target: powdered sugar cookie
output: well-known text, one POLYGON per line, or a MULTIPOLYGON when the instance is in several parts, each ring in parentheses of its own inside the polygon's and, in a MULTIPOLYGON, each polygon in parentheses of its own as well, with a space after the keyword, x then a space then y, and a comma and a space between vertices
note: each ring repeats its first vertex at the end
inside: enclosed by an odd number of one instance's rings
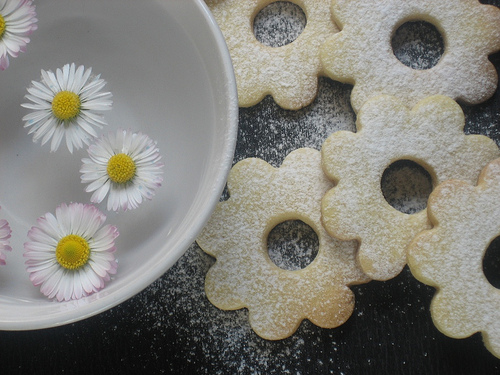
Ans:
POLYGON ((384 171, 393 163, 399 160, 410 160, 422 166, 430 175, 434 186, 447 179, 458 178, 472 182, 476 180, 482 167, 490 161, 500 156, 500 152, 494 141, 483 135, 464 135, 464 114, 456 102, 446 96, 434 96, 422 100, 411 110, 406 107, 406 103, 390 96, 378 96, 369 100, 358 113, 357 124, 357 133, 342 131, 333 133, 322 146, 323 166, 326 174, 338 184, 326 194, 322 203, 323 222, 328 232, 338 238, 346 240, 356 239, 360 241, 358 260, 365 273, 373 279, 386 280, 396 276, 406 264, 406 248, 415 235, 429 226, 425 210, 412 214, 403 213, 394 208, 385 200, 381 187, 381 181, 384 171))
POLYGON ((494 93, 498 80, 496 70, 488 59, 488 55, 500 49, 500 9, 494 6, 481 4, 476 0, 452 0, 446 1, 424 0, 407 1, 393 0, 372 0, 368 1, 346 0, 334 0, 332 6, 332 15, 342 31, 327 39, 321 50, 321 58, 327 75, 335 80, 354 84, 351 99, 353 108, 357 112, 369 97, 380 94, 389 94, 403 99, 411 107, 424 97, 440 94, 473 104, 484 101, 494 93), (429 22, 439 30, 443 39, 445 48, 440 60, 434 67, 424 70, 413 69, 403 64, 395 57, 391 44, 391 39, 397 28, 406 22, 416 20, 429 22))
POLYGON ((280 168, 274 168, 263 160, 254 158, 242 160, 234 166, 229 175, 228 186, 231 195, 227 201, 218 204, 213 215, 197 240, 203 250, 218 259, 207 274, 205 288, 209 300, 218 308, 230 310, 248 308, 250 323, 256 333, 266 339, 282 339, 294 333, 303 319, 308 319, 316 325, 327 328, 333 328, 345 322, 351 314, 354 306, 354 295, 347 286, 369 281, 356 264, 355 255, 357 247, 356 241, 340 241, 329 236, 322 226, 320 205, 322 197, 332 186, 321 170, 321 156, 319 151, 305 148, 294 151, 287 156, 280 168), (269 257, 267 246, 267 236, 275 226, 287 220, 300 220, 309 225, 317 234, 319 241, 319 250, 315 259, 305 268, 294 271, 287 271, 276 266, 269 257))
POLYGON ((213 14, 224 36, 229 49, 233 64, 237 83, 239 103, 240 107, 248 107, 257 104, 267 95, 272 95, 276 103, 286 109, 299 109, 311 103, 317 94, 318 78, 322 71, 319 54, 320 45, 330 36, 339 31, 331 19, 330 6, 330 0, 293 0, 305 13, 307 20, 306 26, 297 39, 290 43, 281 47, 269 47, 259 42, 253 34, 253 20, 262 8, 277 0, 207 0, 206 2, 213 14))
POLYGON ((419 281, 437 288, 437 292, 433 298, 431 305, 431 312, 434 323, 439 330, 448 336, 455 338, 464 338, 481 331, 485 345, 494 355, 500 358, 500 290, 489 283, 483 271, 483 258, 490 243, 500 236, 500 158, 487 165, 480 175, 477 186, 473 186, 468 182, 457 180, 446 181, 439 185, 430 196, 428 207, 428 213, 434 227, 419 234, 408 248, 408 263, 413 274, 419 281))

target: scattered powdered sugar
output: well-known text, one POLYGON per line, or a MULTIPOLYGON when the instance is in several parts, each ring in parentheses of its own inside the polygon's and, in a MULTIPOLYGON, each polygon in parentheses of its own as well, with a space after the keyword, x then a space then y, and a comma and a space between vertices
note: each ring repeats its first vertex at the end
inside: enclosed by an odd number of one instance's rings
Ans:
POLYGON ((395 56, 405 65, 415 69, 422 70, 429 69, 436 65, 440 60, 444 52, 444 43, 442 37, 436 27, 430 23, 423 21, 406 22, 397 29, 392 39, 392 46, 395 56))
POLYGON ((349 98, 352 87, 324 78, 319 78, 319 93, 312 105, 297 111, 290 111, 279 108, 273 101, 271 97, 267 97, 256 106, 248 108, 240 108, 240 116, 238 142, 236 147, 235 162, 248 157, 258 157, 268 162, 275 167, 279 167, 284 159, 291 151, 303 147, 308 147, 320 150, 323 143, 330 134, 339 130, 355 131, 355 116, 351 108, 349 98))
POLYGON ((319 249, 319 241, 317 235, 311 227, 299 220, 286 221, 279 224, 268 234, 268 251, 270 259, 279 267, 283 269, 292 271, 302 269, 309 265, 316 257, 319 249))
POLYGON ((263 44, 272 47, 280 47, 290 43, 297 39, 299 35, 303 32, 307 22, 306 17, 302 9, 297 5, 283 1, 277 1, 263 8, 255 17, 253 26, 256 39, 263 44))
POLYGON ((403 159, 393 163, 384 171, 381 181, 381 187, 385 200, 393 207, 406 214, 413 214, 421 211, 426 208, 428 198, 432 190, 433 184, 432 178, 424 168, 412 161, 403 159))

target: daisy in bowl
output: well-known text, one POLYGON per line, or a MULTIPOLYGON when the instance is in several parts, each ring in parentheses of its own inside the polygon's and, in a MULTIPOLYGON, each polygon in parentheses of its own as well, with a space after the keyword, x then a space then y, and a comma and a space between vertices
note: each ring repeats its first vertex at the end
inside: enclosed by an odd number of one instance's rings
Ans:
POLYGON ((98 76, 92 75, 92 68, 87 69, 83 66, 77 66, 73 63, 64 65, 62 69, 58 68, 56 72, 41 70, 41 81, 32 81, 31 86, 27 88, 28 94, 24 97, 31 102, 20 105, 33 111, 23 117, 24 128, 30 128, 28 134, 33 134, 33 142, 41 141, 42 146, 51 139, 51 152, 55 152, 59 147, 64 136, 67 147, 71 154, 74 148, 79 149, 91 142, 97 135, 95 128, 101 129, 106 123, 101 112, 112 108, 111 92, 101 92, 107 82, 98 76))
POLYGON ((29 35, 37 28, 37 21, 35 7, 30 0, 0 0, 0 70, 4 70, 8 68, 9 64, 9 56, 16 58, 20 52, 25 52, 27 45, 30 41, 29 35))
POLYGON ((24 245, 25 250, 24 255, 27 259, 25 263, 30 279, 35 286, 40 286, 40 291, 50 299, 55 298, 59 301, 75 300, 89 295, 102 289, 117 269, 117 262, 114 255, 115 249, 115 239, 119 234, 117 227, 110 225, 102 225, 107 217, 93 205, 77 203, 62 204, 56 208, 55 215, 47 213, 39 218, 36 225, 31 228, 28 233, 29 240, 24 245))
POLYGON ((81 176, 81 182, 88 184, 85 191, 93 192, 91 199, 91 203, 101 203, 108 194, 107 209, 113 211, 135 209, 142 203, 143 199, 152 199, 156 189, 162 184, 163 164, 156 143, 145 134, 119 129, 116 133, 111 132, 103 136, 88 148, 89 158, 82 159, 81 176))

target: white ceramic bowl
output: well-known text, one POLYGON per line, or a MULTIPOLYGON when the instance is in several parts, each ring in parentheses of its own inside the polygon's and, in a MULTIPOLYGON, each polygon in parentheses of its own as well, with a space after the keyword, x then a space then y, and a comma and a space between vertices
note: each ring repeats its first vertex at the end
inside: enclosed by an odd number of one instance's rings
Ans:
POLYGON ((208 219, 221 194, 232 161, 237 132, 237 93, 230 58, 221 33, 202 0, 37 0, 38 30, 33 33, 27 51, 12 61, 8 69, 0 73, 0 217, 8 220, 13 231, 11 241, 13 251, 7 254, 7 266, 0 266, 0 330, 28 330, 61 325, 80 320, 106 310, 135 295, 163 274, 185 251, 194 240, 208 219), (120 232, 117 243, 118 272, 102 291, 81 300, 61 303, 48 300, 29 280, 24 263, 23 244, 27 239, 27 232, 40 216, 55 209, 62 202, 90 203, 90 194, 86 193, 80 179, 81 158, 86 156, 86 150, 81 150, 71 155, 63 143, 57 152, 50 154, 50 145, 34 144, 21 119, 28 112, 20 106, 31 80, 40 80, 40 69, 54 70, 72 62, 90 68, 108 82, 104 90, 113 92, 114 109, 103 114, 110 125, 100 133, 120 128, 142 131, 157 141, 164 163, 164 182, 153 199, 144 203, 135 210, 117 213, 106 211, 104 204, 98 206, 107 214, 107 222, 116 225, 120 232))

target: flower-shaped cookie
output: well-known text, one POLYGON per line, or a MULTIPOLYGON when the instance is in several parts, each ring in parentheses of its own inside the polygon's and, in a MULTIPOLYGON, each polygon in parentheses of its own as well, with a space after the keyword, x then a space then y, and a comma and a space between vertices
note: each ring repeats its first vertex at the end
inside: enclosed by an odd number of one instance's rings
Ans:
POLYGON ((489 283, 483 271, 483 258, 490 243, 500 235, 500 158, 486 165, 480 176, 476 187, 467 182, 458 180, 445 181, 434 190, 430 197, 428 205, 428 213, 434 227, 419 234, 408 248, 408 263, 414 276, 424 283, 437 288, 437 292, 433 298, 431 305, 431 312, 434 323, 441 332, 453 338, 464 338, 481 331, 485 345, 494 355, 500 358, 500 290, 489 283))
POLYGON ((294 333, 303 319, 308 319, 318 326, 332 328, 340 325, 348 319, 354 307, 354 296, 348 286, 369 281, 357 265, 355 257, 357 246, 356 241, 340 241, 329 236, 321 225, 321 198, 332 186, 321 169, 321 156, 319 151, 303 148, 289 154, 280 168, 274 168, 263 160, 252 158, 241 161, 234 166, 229 175, 228 186, 231 196, 227 201, 218 204, 213 215, 197 240, 203 250, 218 259, 207 275, 205 289, 209 300, 217 307, 228 310, 248 308, 250 324, 256 333, 266 339, 283 339, 294 333), (317 234, 319 241, 319 250, 315 259, 305 268, 293 271, 283 270, 273 263, 269 256, 267 246, 267 236, 275 226, 287 220, 300 220, 309 225, 317 234))
POLYGON ((382 95, 369 100, 358 113, 357 124, 357 133, 342 131, 334 133, 323 143, 322 154, 324 172, 338 184, 325 195, 322 204, 323 223, 328 232, 338 238, 346 240, 356 239, 360 241, 358 259, 363 270, 371 279, 386 280, 398 275, 406 263, 406 248, 417 233, 427 228, 428 220, 425 210, 412 214, 406 214, 394 208, 385 200, 381 187, 381 181, 384 171, 393 163, 399 160, 410 160, 425 168, 432 178, 434 186, 449 178, 458 178, 472 182, 476 181, 482 167, 492 160, 500 156, 500 151, 494 142, 484 135, 464 135, 464 114, 456 102, 446 96, 434 96, 422 100, 411 110, 406 107, 406 103, 390 96, 382 95))
POLYGON ((257 104, 267 95, 272 95, 277 104, 286 109, 299 109, 311 103, 317 94, 318 84, 318 76, 323 72, 320 60, 320 46, 330 36, 339 31, 332 20, 330 10, 330 0, 295 0, 291 1, 301 7, 307 18, 306 26, 298 38, 291 43, 280 47, 269 47, 259 42, 253 34, 253 21, 256 15, 266 6, 273 2, 272 0, 207 0, 206 2, 213 14, 225 38, 232 59, 237 83, 239 103, 240 107, 248 107, 257 104))
POLYGON ((350 99, 356 113, 366 100, 374 95, 385 94, 396 96, 406 101, 411 108, 424 97, 441 94, 473 104, 484 101, 493 94, 497 86, 498 77, 494 67, 488 59, 488 55, 500 49, 500 10, 494 6, 481 4, 476 0, 450 0, 444 1, 426 0, 403 1, 399 0, 334 0, 332 6, 332 15, 342 31, 328 39, 321 49, 321 58, 326 74, 335 80, 355 84, 350 99), (432 68, 425 70, 415 70, 401 63, 394 54, 391 44, 393 33, 406 21, 425 21, 434 25, 440 32, 444 42, 445 50, 439 62, 432 68))

